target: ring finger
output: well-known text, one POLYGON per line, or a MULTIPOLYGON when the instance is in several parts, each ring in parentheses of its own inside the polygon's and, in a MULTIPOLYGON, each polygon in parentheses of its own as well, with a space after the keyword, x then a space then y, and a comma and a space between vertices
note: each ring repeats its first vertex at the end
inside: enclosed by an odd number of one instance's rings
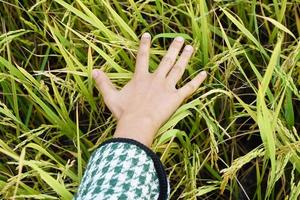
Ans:
POLYGON ((170 71, 167 76, 167 80, 169 81, 171 85, 176 86, 176 84, 182 76, 188 63, 190 58, 191 58, 193 51, 193 47, 190 45, 186 45, 182 53, 177 61, 170 71))

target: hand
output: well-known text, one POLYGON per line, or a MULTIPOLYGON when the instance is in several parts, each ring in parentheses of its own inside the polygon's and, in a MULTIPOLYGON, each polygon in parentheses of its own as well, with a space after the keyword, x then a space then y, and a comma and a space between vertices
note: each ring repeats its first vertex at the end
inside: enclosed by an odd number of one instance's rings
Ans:
POLYGON ((180 50, 184 43, 183 37, 175 37, 166 54, 161 61, 158 67, 154 73, 149 73, 148 69, 151 38, 150 33, 144 33, 141 39, 139 49, 137 54, 135 70, 133 77, 120 91, 115 88, 110 80, 103 71, 94 69, 92 74, 98 88, 103 96, 105 103, 118 121, 114 137, 122 137, 134 139, 150 147, 154 137, 159 128, 164 124, 188 96, 195 92, 200 85, 205 79, 207 75, 205 71, 200 72, 197 76, 181 88, 176 89, 176 84, 182 76, 190 58, 193 52, 193 47, 190 45, 186 45, 182 53, 176 63, 175 62, 180 50))

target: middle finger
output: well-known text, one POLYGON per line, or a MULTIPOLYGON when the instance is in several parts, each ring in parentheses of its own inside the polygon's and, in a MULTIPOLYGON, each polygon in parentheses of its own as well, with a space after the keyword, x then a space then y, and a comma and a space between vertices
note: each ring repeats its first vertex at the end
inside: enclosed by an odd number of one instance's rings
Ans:
POLYGON ((167 74, 172 67, 175 62, 177 57, 184 42, 184 38, 179 36, 175 38, 168 49, 167 53, 166 54, 162 59, 157 69, 154 73, 162 77, 166 77, 167 74))

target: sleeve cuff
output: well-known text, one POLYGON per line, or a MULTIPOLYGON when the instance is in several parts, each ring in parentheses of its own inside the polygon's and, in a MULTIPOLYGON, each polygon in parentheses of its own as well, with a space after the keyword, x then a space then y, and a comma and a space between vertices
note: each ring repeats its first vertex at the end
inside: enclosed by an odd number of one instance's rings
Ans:
POLYGON ((157 175, 159 182, 159 188, 160 190, 158 200, 164 200, 168 199, 169 193, 170 192, 169 183, 163 164, 161 162, 159 157, 149 148, 145 145, 133 139, 125 138, 117 137, 119 138, 111 138, 101 143, 99 147, 100 147, 108 143, 119 142, 127 143, 135 145, 145 151, 148 156, 153 160, 154 165, 157 175))

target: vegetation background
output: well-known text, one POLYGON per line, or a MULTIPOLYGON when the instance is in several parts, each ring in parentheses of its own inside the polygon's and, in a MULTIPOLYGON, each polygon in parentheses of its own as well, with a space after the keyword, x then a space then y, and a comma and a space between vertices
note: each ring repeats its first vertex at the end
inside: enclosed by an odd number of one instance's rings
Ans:
POLYGON ((0 199, 71 199, 76 191, 90 155, 102 142, 112 136, 116 123, 95 87, 91 75, 92 68, 104 69, 117 87, 122 88, 130 79, 134 70, 136 53, 140 36, 147 31, 152 35, 150 70, 154 71, 173 38, 180 35, 197 51, 178 86, 182 86, 202 69, 208 71, 208 79, 171 117, 158 132, 152 148, 161 157, 171 183, 171 199, 294 199, 300 199, 300 142, 299 133, 300 95, 299 91, 300 79, 300 0, 294 0, 140 0, 29 0, 25 1, 11 0, 0 0, 0 199))

